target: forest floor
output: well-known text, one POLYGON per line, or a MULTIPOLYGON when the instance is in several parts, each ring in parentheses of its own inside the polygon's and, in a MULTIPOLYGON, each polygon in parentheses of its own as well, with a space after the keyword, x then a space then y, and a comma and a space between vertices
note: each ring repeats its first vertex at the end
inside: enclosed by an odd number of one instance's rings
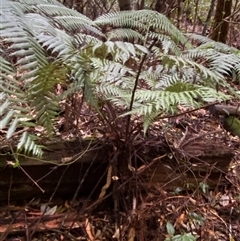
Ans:
MULTIPOLYGON (((179 187, 170 184, 167 188, 156 182, 145 183, 139 176, 132 180, 132 191, 127 185, 120 192, 114 193, 114 184, 109 187, 108 197, 100 202, 97 197, 78 197, 72 202, 73 198, 65 197, 44 199, 33 197, 32 201, 22 200, 18 202, 8 202, 12 205, 2 205, 0 211, 0 241, 5 241, 70 240, 131 240, 149 241, 180 240, 236 241, 240 239, 240 163, 239 137, 233 136, 224 129, 221 118, 211 115, 205 108, 181 116, 157 122, 151 132, 152 136, 163 134, 170 141, 176 141, 178 133, 187 133, 191 136, 208 136, 212 142, 219 141, 232 148, 234 156, 227 172, 218 172, 219 184, 210 190, 206 183, 199 183, 198 187, 191 188, 191 182, 187 188, 179 187), (171 123, 171 128, 166 131, 157 127, 171 123)), ((86 119, 80 123, 82 134, 89 135, 89 126, 94 125, 92 121, 86 124, 86 119), (84 126, 88 128, 83 131, 84 126)), ((204 180, 208 181, 208 176, 217 166, 211 165, 204 180)), ((67 137, 72 133, 63 131, 61 135, 67 137)), ((59 121, 65 117, 59 117, 59 121)))

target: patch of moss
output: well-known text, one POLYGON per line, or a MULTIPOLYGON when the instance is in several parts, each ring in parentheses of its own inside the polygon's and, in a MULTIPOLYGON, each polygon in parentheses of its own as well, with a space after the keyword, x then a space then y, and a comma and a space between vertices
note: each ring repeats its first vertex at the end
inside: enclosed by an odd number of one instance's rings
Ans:
POLYGON ((240 137, 240 120, 237 118, 233 116, 229 116, 225 118, 224 123, 226 127, 227 130, 231 132, 231 134, 236 136, 240 137))

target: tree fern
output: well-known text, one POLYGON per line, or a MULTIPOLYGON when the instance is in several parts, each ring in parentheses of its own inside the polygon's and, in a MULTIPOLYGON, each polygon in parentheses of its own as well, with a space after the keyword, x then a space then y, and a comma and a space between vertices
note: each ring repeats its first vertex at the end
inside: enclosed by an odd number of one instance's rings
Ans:
POLYGON ((11 138, 18 127, 23 128, 24 132, 19 141, 18 148, 41 155, 41 146, 36 145, 36 138, 27 132, 29 125, 42 125, 48 134, 54 133, 53 122, 59 111, 59 101, 66 98, 70 95, 80 92, 87 103, 95 108, 100 117, 104 118, 99 106, 106 104, 113 106, 119 118, 129 115, 143 116, 144 132, 153 122, 155 117, 164 114, 177 112, 180 105, 190 108, 199 107, 204 102, 223 101, 231 97, 216 89, 216 85, 229 88, 231 94, 237 96, 225 80, 224 75, 233 69, 240 75, 239 58, 239 52, 232 48, 216 43, 205 38, 192 35, 187 37, 182 33, 163 15, 154 11, 146 10, 109 13, 98 18, 94 21, 72 9, 67 8, 57 1, 53 0, 40 1, 36 0, 22 0, 16 1, 2 0, 1 24, 0 33, 5 45, 1 52, 0 81, 0 107, 1 115, 0 124, 7 129, 7 138, 11 138), (55 96, 54 87, 62 82, 68 89, 61 95, 55 96), (193 47, 189 39, 200 41, 199 47, 193 47), (8 60, 14 56, 17 61, 13 64, 8 60), (9 58, 6 52, 12 52, 9 58))

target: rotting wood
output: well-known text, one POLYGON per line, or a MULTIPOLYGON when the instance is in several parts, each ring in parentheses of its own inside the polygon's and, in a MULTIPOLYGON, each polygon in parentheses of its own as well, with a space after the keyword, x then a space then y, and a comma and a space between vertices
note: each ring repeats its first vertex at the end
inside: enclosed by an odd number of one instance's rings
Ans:
MULTIPOLYGON (((28 231, 34 228, 40 216, 30 215, 24 210, 22 210, 21 215, 13 220, 13 218, 7 218, 1 217, 0 220, 0 240, 5 240, 6 236, 9 234, 13 235, 14 234, 23 234, 27 231, 26 230, 27 227, 28 231), (25 226, 28 225, 28 227, 25 226)), ((76 221, 77 214, 72 212, 67 215, 63 213, 64 214, 45 215, 42 219, 40 224, 36 227, 38 232, 50 230, 55 229, 60 229, 64 226, 65 230, 69 229, 70 227, 74 228, 84 228, 84 221, 76 221), (72 227, 72 226, 73 221, 74 222, 74 226, 72 227)), ((84 220, 84 216, 82 219, 84 220)))
MULTIPOLYGON (((66 165, 77 161, 84 162, 90 162, 93 158, 93 154, 98 153, 99 157, 104 156, 104 154, 101 150, 101 143, 97 140, 82 140, 77 138, 73 140, 65 140, 57 139, 53 141, 49 142, 43 143, 44 147, 43 151, 44 151, 42 158, 28 156, 22 153, 17 154, 18 161, 20 162, 22 166, 41 165, 51 164, 56 165, 66 165)), ((6 145, 1 148, 0 166, 3 166, 8 161, 15 161, 12 155, 8 145, 6 145)))
MULTIPOLYGON (((14 168, 6 165, 7 161, 14 161, 13 156, 9 155, 2 155, 0 161, 6 166, 0 168, 0 174, 1 178, 0 183, 0 201, 4 202, 17 200, 20 196, 22 201, 34 198, 47 198, 53 193, 56 186, 67 165, 71 163, 57 191, 56 195, 71 199, 79 184, 84 181, 80 190, 80 195, 89 195, 99 181, 95 194, 95 198, 99 195, 106 179, 106 171, 109 164, 109 152, 111 152, 113 145, 96 141, 85 141, 75 140, 73 141, 66 141, 47 145, 47 151, 43 157, 44 161, 24 156, 19 156, 19 160, 23 168, 31 177, 46 192, 42 193, 26 175, 18 168, 14 168), (84 176, 88 169, 90 164, 92 165, 87 176, 83 181, 84 176), (69 162, 63 162, 68 158, 69 162)), ((183 145, 179 150, 174 150, 175 158, 170 158, 169 155, 152 165, 140 174, 146 183, 159 183, 160 186, 171 188, 179 186, 183 188, 186 183, 191 183, 196 184, 202 181, 206 180, 211 187, 218 185, 220 176, 227 171, 229 164, 233 157, 233 150, 221 143, 212 142, 204 140, 200 140, 183 145)), ((148 146, 146 141, 144 145, 145 150, 142 151, 145 166, 152 162, 157 156, 165 155, 167 150, 163 153, 162 149, 152 143, 148 146)), ((142 163, 138 165, 141 167, 142 163)))
POLYGON ((227 115, 240 116, 240 106, 221 105, 219 104, 220 105, 215 104, 217 105, 213 105, 209 107, 209 110, 211 114, 218 115, 227 115))

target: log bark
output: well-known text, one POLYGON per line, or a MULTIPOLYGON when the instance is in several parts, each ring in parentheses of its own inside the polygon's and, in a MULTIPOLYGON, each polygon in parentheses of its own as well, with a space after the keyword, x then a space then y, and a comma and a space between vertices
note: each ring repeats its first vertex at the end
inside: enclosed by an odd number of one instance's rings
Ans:
MULTIPOLYGON (((14 168, 6 164, 15 160, 11 154, 7 154, 7 145, 2 149, 0 173, 0 202, 9 203, 13 201, 18 201, 28 200, 34 198, 49 198, 56 191, 55 196, 59 196, 67 199, 71 199, 78 188, 80 187, 79 195, 87 196, 94 190, 93 195, 97 198, 106 182, 107 168, 111 159, 114 146, 110 144, 99 141, 82 141, 78 139, 70 141, 62 141, 45 144, 46 150, 42 160, 22 155, 17 156, 22 168, 14 168)), ((196 141, 186 142, 174 151, 176 159, 172 159, 167 156, 163 159, 151 164, 156 157, 164 155, 162 149, 154 142, 148 147, 146 141, 141 159, 147 161, 144 165, 146 170, 140 174, 146 184, 157 183, 163 187, 172 188, 176 186, 185 188, 186 183, 191 183, 195 185, 204 180, 212 187, 218 185, 221 174, 227 171, 230 162, 233 156, 233 152, 231 148, 216 142, 201 141, 196 139, 196 141)), ((125 178, 133 175, 124 163, 119 161, 120 165, 124 165, 127 170, 127 174, 121 181, 121 171, 117 169, 120 178, 119 183, 124 182, 125 178)))
POLYGON ((227 115, 240 116, 240 106, 236 106, 222 105, 214 105, 209 108, 210 113, 216 115, 227 115))

